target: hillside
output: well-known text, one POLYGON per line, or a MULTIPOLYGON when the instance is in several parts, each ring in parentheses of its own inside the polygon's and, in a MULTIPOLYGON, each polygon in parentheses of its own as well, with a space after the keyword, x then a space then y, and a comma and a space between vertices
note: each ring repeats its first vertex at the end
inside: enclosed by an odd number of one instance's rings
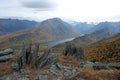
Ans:
POLYGON ((91 32, 91 28, 92 30, 95 26, 95 24, 89 23, 89 24, 85 22, 84 23, 80 22, 76 24, 75 28, 81 32, 83 34, 89 34, 91 32))
POLYGON ((72 26, 58 18, 52 18, 54 19, 49 19, 44 21, 32 28, 24 30, 10 34, 8 34, 4 36, 0 36, 0 44, 2 48, 8 46, 6 47, 10 47, 12 43, 12 47, 13 46, 19 45, 22 42, 26 42, 30 40, 34 43, 37 42, 43 42, 55 40, 64 39, 74 37, 81 35, 80 34, 77 30, 72 28, 72 26))
POLYGON ((116 35, 116 34, 120 33, 120 22, 100 22, 99 24, 95 25, 96 26, 92 28, 91 31, 91 32, 95 32, 95 31, 104 29, 109 30, 109 31, 112 35, 116 35))
MULTIPOLYGON (((67 45, 68 44, 72 44, 78 47, 84 47, 91 44, 96 42, 110 37, 111 36, 112 36, 109 32, 108 30, 102 29, 103 30, 99 30, 95 32, 88 34, 86 34, 80 37, 74 39, 74 40, 67 42, 67 45)), ((59 44, 53 47, 53 51, 56 51, 54 52, 59 51, 61 52, 64 48, 66 44, 66 43, 61 43, 63 44, 59 44)))
POLYGON ((97 42, 90 45, 86 47, 85 48, 85 54, 88 60, 95 61, 109 62, 112 63, 120 63, 120 34, 117 35, 108 39, 97 42))
POLYGON ((36 25, 37 24, 39 24, 37 22, 33 21, 24 20, 12 19, 0 19, 0 35, 6 34, 18 31, 30 28, 36 25))

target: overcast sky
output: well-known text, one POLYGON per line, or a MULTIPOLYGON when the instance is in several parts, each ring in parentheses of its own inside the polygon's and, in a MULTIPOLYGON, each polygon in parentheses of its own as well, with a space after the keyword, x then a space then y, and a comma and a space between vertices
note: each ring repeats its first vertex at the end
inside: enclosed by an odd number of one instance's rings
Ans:
POLYGON ((0 0, 0 18, 18 18, 34 20, 43 20, 49 18, 55 17, 59 17, 61 18, 73 20, 85 22, 84 21, 92 22, 107 21, 120 21, 120 0, 0 0))

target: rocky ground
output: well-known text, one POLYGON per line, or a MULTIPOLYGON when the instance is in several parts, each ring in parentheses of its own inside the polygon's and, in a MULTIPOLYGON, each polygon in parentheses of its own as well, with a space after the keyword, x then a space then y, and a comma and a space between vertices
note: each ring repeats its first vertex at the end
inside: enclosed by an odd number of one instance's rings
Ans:
POLYGON ((84 56, 84 52, 82 48, 77 48, 73 46, 70 46, 70 45, 66 47, 62 54, 51 53, 50 50, 51 49, 44 51, 46 52, 41 52, 38 50, 38 46, 36 46, 35 50, 33 50, 31 49, 31 45, 26 46, 28 47, 24 46, 21 50, 19 54, 15 55, 14 50, 10 49, 7 49, 3 51, 0 51, 0 59, 1 63, 0 64, 0 80, 120 80, 120 76, 119 78, 120 72, 120 66, 118 65, 108 63, 98 62, 91 62, 86 60, 84 56), (6 56, 8 57, 3 59, 5 60, 1 59, 1 57, 6 56), (8 55, 14 55, 13 57, 9 57, 8 55))

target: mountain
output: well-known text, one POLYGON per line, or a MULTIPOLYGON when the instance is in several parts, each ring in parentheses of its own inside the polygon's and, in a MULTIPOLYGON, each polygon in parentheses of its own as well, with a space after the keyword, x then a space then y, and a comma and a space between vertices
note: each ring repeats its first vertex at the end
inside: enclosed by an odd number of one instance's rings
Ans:
POLYGON ((74 26, 77 30, 78 30, 83 34, 89 34, 93 32, 97 32, 96 31, 104 29, 109 30, 109 32, 113 35, 118 34, 116 33, 120 33, 120 22, 101 22, 97 24, 89 23, 89 24, 85 22, 84 23, 80 22, 78 23, 74 26))
POLYGON ((71 43, 76 44, 76 46, 85 46, 92 43, 105 39, 109 38, 110 37, 115 36, 115 35, 120 33, 120 22, 102 22, 98 24, 94 27, 90 29, 90 32, 92 33, 87 34, 83 35, 85 36, 79 37, 70 42, 71 43))
POLYGON ((91 34, 86 34, 82 36, 77 38, 70 42, 68 43, 74 44, 79 47, 80 46, 85 46, 93 43, 107 38, 111 37, 111 35, 109 31, 105 29, 101 29, 103 30, 99 30, 95 32, 89 33, 91 34))
POLYGON ((85 54, 88 60, 93 61, 109 62, 112 63, 120 63, 120 34, 117 35, 112 37, 98 42, 92 44, 86 47, 85 48, 85 54))
POLYGON ((55 40, 64 39, 74 37, 76 37, 80 35, 80 33, 70 25, 67 23, 58 18, 51 18, 53 19, 49 19, 42 22, 34 27, 32 27, 32 28, 20 31, 10 34, 3 36, 0 37, 0 44, 1 46, 5 46, 9 47, 11 46, 10 44, 14 45, 12 46, 16 45, 15 46, 20 44, 22 42, 29 41, 27 40, 32 40, 34 42, 43 42, 55 40), (10 45, 7 45, 8 44, 10 45))
POLYGON ((120 33, 120 22, 100 22, 100 23, 96 25, 96 26, 91 29, 91 32, 94 32, 98 30, 104 29, 109 30, 109 31, 112 35, 116 35, 116 34, 120 33))
POLYGON ((88 34, 92 31, 90 30, 95 27, 95 24, 89 23, 91 24, 89 24, 85 22, 84 23, 80 22, 78 23, 76 23, 78 24, 74 27, 81 32, 83 34, 88 34))
POLYGON ((39 25, 38 26, 39 30, 48 31, 45 33, 48 33, 57 38, 57 39, 68 38, 75 37, 80 35, 78 31, 69 24, 65 22, 58 18, 52 18, 54 19, 49 19, 45 21, 44 21, 39 25))
POLYGON ((13 19, 0 19, 0 35, 6 34, 18 31, 30 28, 36 25, 38 23, 34 21, 23 20, 13 19))
MULTIPOLYGON (((67 42, 68 45, 69 44, 70 44, 74 45, 78 47, 84 47, 91 44, 99 41, 102 40, 106 39, 112 36, 112 34, 108 31, 110 30, 102 29, 97 31, 96 31, 89 34, 86 34, 82 36, 78 37, 71 41, 67 42)), ((63 44, 59 44, 53 47, 53 52, 59 52, 63 50, 65 46, 66 45, 66 43, 61 43, 63 44)))

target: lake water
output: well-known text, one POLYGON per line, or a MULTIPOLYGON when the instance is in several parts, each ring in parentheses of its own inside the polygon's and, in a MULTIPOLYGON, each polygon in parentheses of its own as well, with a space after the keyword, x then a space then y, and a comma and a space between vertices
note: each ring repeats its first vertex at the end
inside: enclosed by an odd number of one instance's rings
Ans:
POLYGON ((45 46, 54 46, 58 44, 63 43, 69 41, 71 41, 76 38, 67 38, 69 39, 60 40, 48 42, 40 43, 40 45, 45 46))

